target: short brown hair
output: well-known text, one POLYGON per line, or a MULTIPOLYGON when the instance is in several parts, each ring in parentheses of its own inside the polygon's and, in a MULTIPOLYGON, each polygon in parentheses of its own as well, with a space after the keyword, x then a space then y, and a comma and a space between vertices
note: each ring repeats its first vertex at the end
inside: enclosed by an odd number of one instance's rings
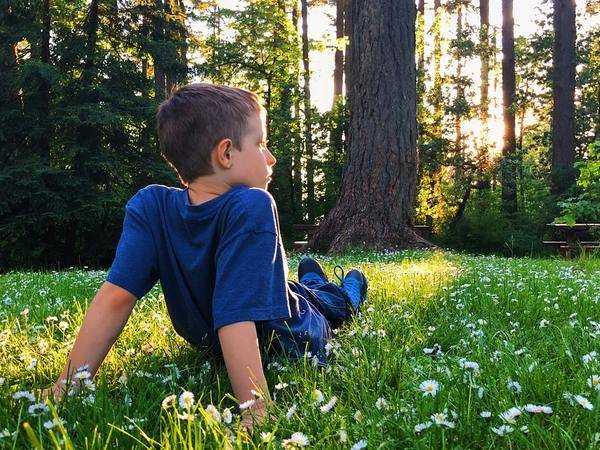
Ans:
POLYGON ((220 141, 227 138, 231 139, 234 147, 240 148, 241 139, 246 129, 248 119, 253 112, 260 112, 261 108, 258 96, 253 92, 243 89, 223 85, 203 83, 192 83, 178 89, 159 106, 157 113, 157 125, 161 154, 177 173, 185 186, 198 177, 214 173, 211 162, 211 152, 220 141))

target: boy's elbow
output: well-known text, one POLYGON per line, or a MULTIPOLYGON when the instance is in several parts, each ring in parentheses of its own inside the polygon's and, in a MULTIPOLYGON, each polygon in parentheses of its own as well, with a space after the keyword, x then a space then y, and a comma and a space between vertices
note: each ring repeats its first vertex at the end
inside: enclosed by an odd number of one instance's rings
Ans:
POLYGON ((138 300, 132 293, 107 281, 105 281, 94 298, 94 302, 102 305, 107 308, 119 310, 132 310, 138 300))

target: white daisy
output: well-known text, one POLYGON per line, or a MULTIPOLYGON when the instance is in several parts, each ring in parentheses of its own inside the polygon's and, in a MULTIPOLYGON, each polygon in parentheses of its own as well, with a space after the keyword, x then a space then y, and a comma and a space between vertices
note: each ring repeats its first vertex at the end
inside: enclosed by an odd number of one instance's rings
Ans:
POLYGON ((269 443, 273 441, 274 437, 275 437, 273 433, 263 432, 261 432, 260 437, 261 437, 261 441, 265 443, 269 443))
POLYGON ((230 409, 229 408, 225 408, 222 413, 222 416, 221 414, 224 423, 226 424, 230 424, 232 421, 233 417, 230 409))
POLYGON ((521 415, 522 411, 517 407, 513 407, 508 410, 499 414, 499 416, 504 422, 511 423, 511 424, 515 423, 517 418, 521 415))
POLYGON ((480 416, 483 418, 490 418, 492 414, 490 411, 484 411, 480 413, 480 416))
POLYGON ((435 380, 431 379, 423 381, 419 386, 419 390, 423 391, 423 397, 427 397, 425 396, 430 395, 434 398, 440 387, 438 382, 435 380))
POLYGON ((47 421, 43 423, 43 426, 48 430, 58 426, 59 426, 59 424, 65 425, 65 421, 61 419, 57 420, 58 419, 54 418, 51 420, 47 421))
POLYGON ((335 396, 333 396, 326 404, 320 407, 320 411, 323 413, 328 413, 335 405, 337 401, 337 397, 335 396))
POLYGON ((322 393, 320 390, 316 389, 311 393, 311 398, 314 402, 318 404, 322 402, 323 402, 324 398, 322 393))
POLYGON ((193 406, 195 402, 194 395, 192 392, 188 391, 184 391, 179 397, 179 403, 181 407, 185 409, 189 409, 193 406))
POLYGON ((428 422, 425 422, 418 424, 414 427, 414 431, 417 433, 419 433, 425 429, 426 429, 432 426, 433 423, 430 421, 426 421, 428 422))
POLYGON ((35 398, 34 394, 28 391, 18 391, 13 394, 12 398, 14 399, 18 399, 25 398, 31 402, 35 402, 36 398, 35 398))
POLYGON ((300 432, 296 432, 291 435, 292 436, 288 439, 283 440, 281 446, 285 449, 291 449, 308 446, 310 443, 309 438, 304 434, 300 432))
POLYGON ((359 422, 363 420, 364 418, 364 417, 363 413, 359 410, 357 410, 356 412, 355 410, 354 416, 353 416, 356 421, 359 422))
POLYGON ((347 434, 346 430, 342 429, 340 429, 339 432, 339 441, 342 443, 346 443, 347 441, 347 434))
POLYGON ((213 405, 212 404, 207 406, 205 410, 208 416, 209 417, 213 420, 218 423, 221 422, 221 415, 217 408, 213 405))
POLYGON ((600 390, 600 376, 596 375, 591 375, 589 379, 588 377, 587 383, 589 387, 594 389, 596 390, 600 390))
POLYGON ((363 439, 354 444, 351 448, 351 450, 361 450, 367 447, 367 441, 363 439))
POLYGON ((573 398, 576 402, 584 408, 588 410, 592 410, 594 409, 594 405, 586 398, 580 395, 575 395, 573 398))
POLYGON ((289 386, 289 384, 287 383, 279 383, 275 385, 275 389, 277 390, 281 390, 289 386))
POLYGON ((386 400, 384 398, 380 397, 381 398, 378 398, 375 404, 375 405, 378 410, 382 410, 387 409, 388 405, 386 400))
POLYGON ((175 406, 177 401, 177 396, 174 394, 168 396, 164 398, 161 404, 162 409, 167 409, 172 406, 175 406))
POLYGON ((254 405, 256 401, 253 399, 251 399, 239 404, 239 409, 243 411, 244 410, 249 408, 254 405))
POLYGON ((295 404, 293 404, 288 410, 286 414, 286 420, 290 420, 295 413, 297 409, 297 405, 295 404))
POLYGON ((492 431, 500 436, 504 436, 505 435, 513 432, 514 430, 514 428, 510 426, 506 425, 503 425, 497 428, 492 428, 492 431))
POLYGON ((77 372, 73 374, 73 379, 78 380, 85 380, 90 378, 91 377, 91 373, 89 371, 85 370, 80 370, 82 371, 77 371, 77 372))
POLYGON ((29 406, 28 410, 29 414, 30 414, 36 417, 41 415, 42 413, 47 412, 49 411, 49 407, 43 403, 34 403, 29 406))
POLYGON ((551 407, 547 406, 531 404, 527 404, 522 408, 524 409, 528 412, 533 413, 540 413, 551 414, 553 413, 553 409, 551 407))
POLYGON ((587 354, 582 357, 582 362, 583 360, 584 365, 588 365, 591 361, 595 360, 597 356, 597 352, 595 351, 593 351, 587 354))
POLYGON ((507 384, 508 389, 514 392, 515 393, 521 393, 522 389, 522 387, 519 382, 511 380, 509 380, 507 384))

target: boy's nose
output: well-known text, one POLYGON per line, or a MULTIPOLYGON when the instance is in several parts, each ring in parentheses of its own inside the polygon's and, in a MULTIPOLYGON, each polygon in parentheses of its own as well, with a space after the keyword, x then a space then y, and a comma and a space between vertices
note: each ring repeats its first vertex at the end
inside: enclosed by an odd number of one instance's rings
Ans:
POLYGON ((273 154, 268 149, 268 158, 267 162, 269 166, 273 166, 275 165, 277 161, 273 154))

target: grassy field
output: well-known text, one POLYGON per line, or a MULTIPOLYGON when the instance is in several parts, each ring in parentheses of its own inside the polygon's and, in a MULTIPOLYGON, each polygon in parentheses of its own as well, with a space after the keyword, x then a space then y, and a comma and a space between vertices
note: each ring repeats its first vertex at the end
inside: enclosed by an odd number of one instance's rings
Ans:
MULTIPOLYGON (((600 444, 600 259, 566 261, 464 256, 445 252, 401 252, 388 254, 355 252, 335 259, 320 258, 331 275, 334 264, 361 267, 370 281, 369 297, 361 315, 343 327, 330 348, 330 366, 317 368, 309 360, 293 363, 268 363, 266 374, 275 402, 271 420, 255 430, 247 444, 237 432, 238 406, 231 397, 225 368, 185 343, 172 329, 158 287, 138 303, 128 324, 90 387, 54 406, 38 404, 29 392, 49 385, 61 371, 87 305, 106 274, 83 270, 43 273, 11 273, 0 276, 0 448, 53 447, 92 448, 221 448, 227 446, 257 448, 295 448, 305 444, 314 448, 598 448, 600 444)), ((295 272, 299 258, 290 257, 290 274, 295 272)))

